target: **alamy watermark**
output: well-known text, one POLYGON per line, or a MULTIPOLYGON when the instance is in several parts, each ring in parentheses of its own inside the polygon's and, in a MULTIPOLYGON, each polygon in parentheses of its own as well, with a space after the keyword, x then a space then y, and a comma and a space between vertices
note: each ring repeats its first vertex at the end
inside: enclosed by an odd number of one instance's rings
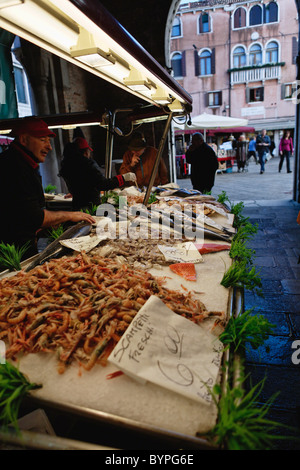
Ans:
POLYGON ((204 209, 195 213, 192 204, 185 204, 183 208, 177 206, 161 207, 155 204, 148 208, 142 204, 127 205, 127 197, 119 196, 118 206, 108 203, 99 205, 97 209, 96 216, 102 218, 98 221, 96 231, 98 236, 113 239, 119 238, 123 239, 128 238, 136 239, 140 238, 147 239, 168 239, 168 238, 197 240, 200 241, 204 239, 204 224, 205 218, 204 209))
POLYGON ((294 340, 291 346, 293 350, 294 348, 295 350, 292 355, 291 360, 292 358, 292 363, 295 365, 299 365, 300 363, 300 340, 294 340))
POLYGON ((291 96, 293 103, 297 105, 298 104, 300 103, 300 80, 297 80, 292 83, 292 96, 291 96))
POLYGON ((6 346, 4 342, 5 341, 0 340, 0 364, 5 364, 6 362, 6 346))

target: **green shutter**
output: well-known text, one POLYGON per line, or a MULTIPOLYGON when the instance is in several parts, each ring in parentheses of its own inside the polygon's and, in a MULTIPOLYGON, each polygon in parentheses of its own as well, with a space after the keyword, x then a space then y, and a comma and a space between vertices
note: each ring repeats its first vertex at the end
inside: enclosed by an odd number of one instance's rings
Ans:
POLYGON ((11 47, 14 40, 15 36, 9 32, 0 28, 0 119, 9 119, 18 117, 17 100, 16 96, 15 85, 12 60, 11 53, 11 47))

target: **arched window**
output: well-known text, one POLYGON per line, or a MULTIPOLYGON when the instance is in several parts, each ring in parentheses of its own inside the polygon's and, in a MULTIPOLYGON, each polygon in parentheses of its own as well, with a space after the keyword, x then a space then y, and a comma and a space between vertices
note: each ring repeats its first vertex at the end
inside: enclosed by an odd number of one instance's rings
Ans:
POLYGON ((182 54, 178 52, 176 53, 174 53, 171 59, 171 67, 174 73, 174 77, 181 77, 183 76, 182 63, 182 54))
POLYGON ((199 32, 202 33, 206 33, 211 31, 210 16, 206 13, 202 13, 199 18, 199 32))
POLYGON ((266 63, 269 63, 274 62, 274 63, 278 62, 278 43, 274 41, 270 41, 272 42, 269 42, 266 48, 266 63))
POLYGON ((246 27, 246 10, 243 8, 241 7, 237 9, 234 14, 234 29, 245 27, 246 27))
POLYGON ((278 6, 276 2, 275 1, 271 1, 269 4, 264 6, 264 22, 267 23, 277 22, 278 20, 278 6))
POLYGON ((233 52, 233 67, 235 68, 242 67, 246 65, 246 56, 245 49, 241 46, 239 46, 235 48, 233 52))
POLYGON ((172 28, 171 37, 178 37, 182 35, 181 28, 181 21, 179 17, 175 17, 174 21, 173 22, 172 28))
POLYGON ((202 51, 199 57, 200 61, 200 75, 208 75, 212 73, 212 55, 210 51, 209 50, 206 50, 202 51))
POLYGON ((262 64, 262 49, 260 45, 259 44, 255 44, 251 46, 249 54, 249 59, 250 65, 258 65, 262 64))
POLYGON ((262 24, 262 8, 258 5, 256 5, 252 7, 250 11, 250 26, 252 26, 262 24))

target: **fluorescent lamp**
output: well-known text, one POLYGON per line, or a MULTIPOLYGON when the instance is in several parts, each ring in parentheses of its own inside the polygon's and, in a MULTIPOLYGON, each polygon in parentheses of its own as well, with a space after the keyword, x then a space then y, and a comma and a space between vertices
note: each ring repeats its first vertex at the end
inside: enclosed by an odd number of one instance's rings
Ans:
POLYGON ((167 95, 184 103, 192 103, 192 98, 163 69, 127 32, 105 9, 100 3, 97 11, 98 23, 93 21, 94 11, 92 7, 92 0, 87 0, 84 10, 77 6, 78 2, 71 0, 0 0, 0 27, 17 35, 105 80, 153 104, 160 104, 151 98, 155 88, 162 87, 167 95), (140 72, 141 78, 130 79, 131 71, 140 72), (96 48, 96 56, 91 56, 90 47, 96 48), (127 87, 123 80, 128 78, 129 83, 127 87))
POLYGON ((5 135, 8 134, 13 130, 11 129, 6 129, 4 130, 0 130, 0 134, 3 135, 1 134, 5 135))
POLYGON ((124 84, 129 88, 134 91, 142 93, 145 93, 150 96, 153 89, 156 89, 156 85, 147 78, 142 75, 139 71, 132 69, 128 78, 124 80, 124 84))
MULTIPOLYGON (((91 126, 97 126, 95 125, 101 126, 101 123, 99 122, 85 122, 81 123, 79 122, 75 124, 68 124, 62 125, 64 124, 50 125, 47 127, 50 129, 58 129, 60 128, 64 130, 70 130, 74 129, 78 127, 91 126)), ((1 130, 0 133, 2 132, 1 130)))
POLYGON ((77 42, 77 44, 71 47, 70 50, 71 57, 76 58, 82 62, 94 68, 98 68, 102 66, 109 65, 113 64, 114 62, 109 56, 108 52, 109 51, 105 52, 95 45, 95 40, 93 35, 81 27, 77 42))
POLYGON ((177 99, 168 105, 169 110, 173 112, 182 112, 183 110, 183 106, 181 102, 180 103, 177 99))
POLYGON ((158 88, 155 92, 155 93, 151 95, 151 97, 157 104, 166 105, 170 104, 172 102, 172 98, 168 95, 169 94, 160 88, 158 88))
POLYGON ((83 28, 81 27, 76 46, 71 46, 70 51, 71 57, 75 58, 83 63, 104 73, 112 76, 117 79, 122 80, 129 75, 130 71, 128 64, 121 60, 116 58, 110 50, 104 51, 96 46, 96 41, 93 35, 83 28))
POLYGON ((124 82, 126 86, 127 86, 131 89, 138 92, 147 92, 151 91, 151 85, 148 81, 144 80, 140 80, 142 81, 126 81, 124 82))
POLYGON ((12 6, 18 5, 24 3, 25 0, 0 0, 0 9, 12 6))
POLYGON ((107 65, 113 65, 114 63, 113 59, 106 53, 102 51, 97 47, 86 48, 88 49, 74 50, 71 49, 71 56, 90 66, 94 68, 100 68, 107 65))

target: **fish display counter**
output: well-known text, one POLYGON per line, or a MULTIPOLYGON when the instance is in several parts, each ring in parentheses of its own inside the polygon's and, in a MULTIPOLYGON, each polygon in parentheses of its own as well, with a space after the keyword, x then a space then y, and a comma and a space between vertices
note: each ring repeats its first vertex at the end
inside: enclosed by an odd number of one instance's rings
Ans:
MULTIPOLYGON (((41 388, 30 393, 29 401, 39 408, 59 410, 63 417, 65 413, 90 419, 104 427, 112 426, 123 434, 123 448, 127 448, 126 437, 128 432, 136 432, 147 439, 151 437, 184 448, 214 448, 204 437, 214 426, 218 418, 218 411, 212 392, 214 385, 226 382, 227 353, 219 337, 240 298, 231 290, 221 285, 222 277, 231 264, 230 242, 234 234, 232 214, 212 197, 195 194, 182 197, 173 188, 169 191, 158 192, 147 208, 147 216, 143 215, 141 206, 142 196, 133 190, 115 193, 115 207, 118 219, 103 217, 100 205, 95 225, 88 234, 70 239, 64 237, 51 255, 42 253, 22 264, 22 270, 14 273, 2 272, 0 304, 1 339, 6 344, 6 360, 17 366, 32 382, 41 384, 41 388), (194 238, 187 238, 180 230, 185 228, 183 220, 194 233, 194 238), (126 219, 122 202, 126 196, 126 219)), ((108 444, 114 447, 120 445, 113 440, 108 444)))

